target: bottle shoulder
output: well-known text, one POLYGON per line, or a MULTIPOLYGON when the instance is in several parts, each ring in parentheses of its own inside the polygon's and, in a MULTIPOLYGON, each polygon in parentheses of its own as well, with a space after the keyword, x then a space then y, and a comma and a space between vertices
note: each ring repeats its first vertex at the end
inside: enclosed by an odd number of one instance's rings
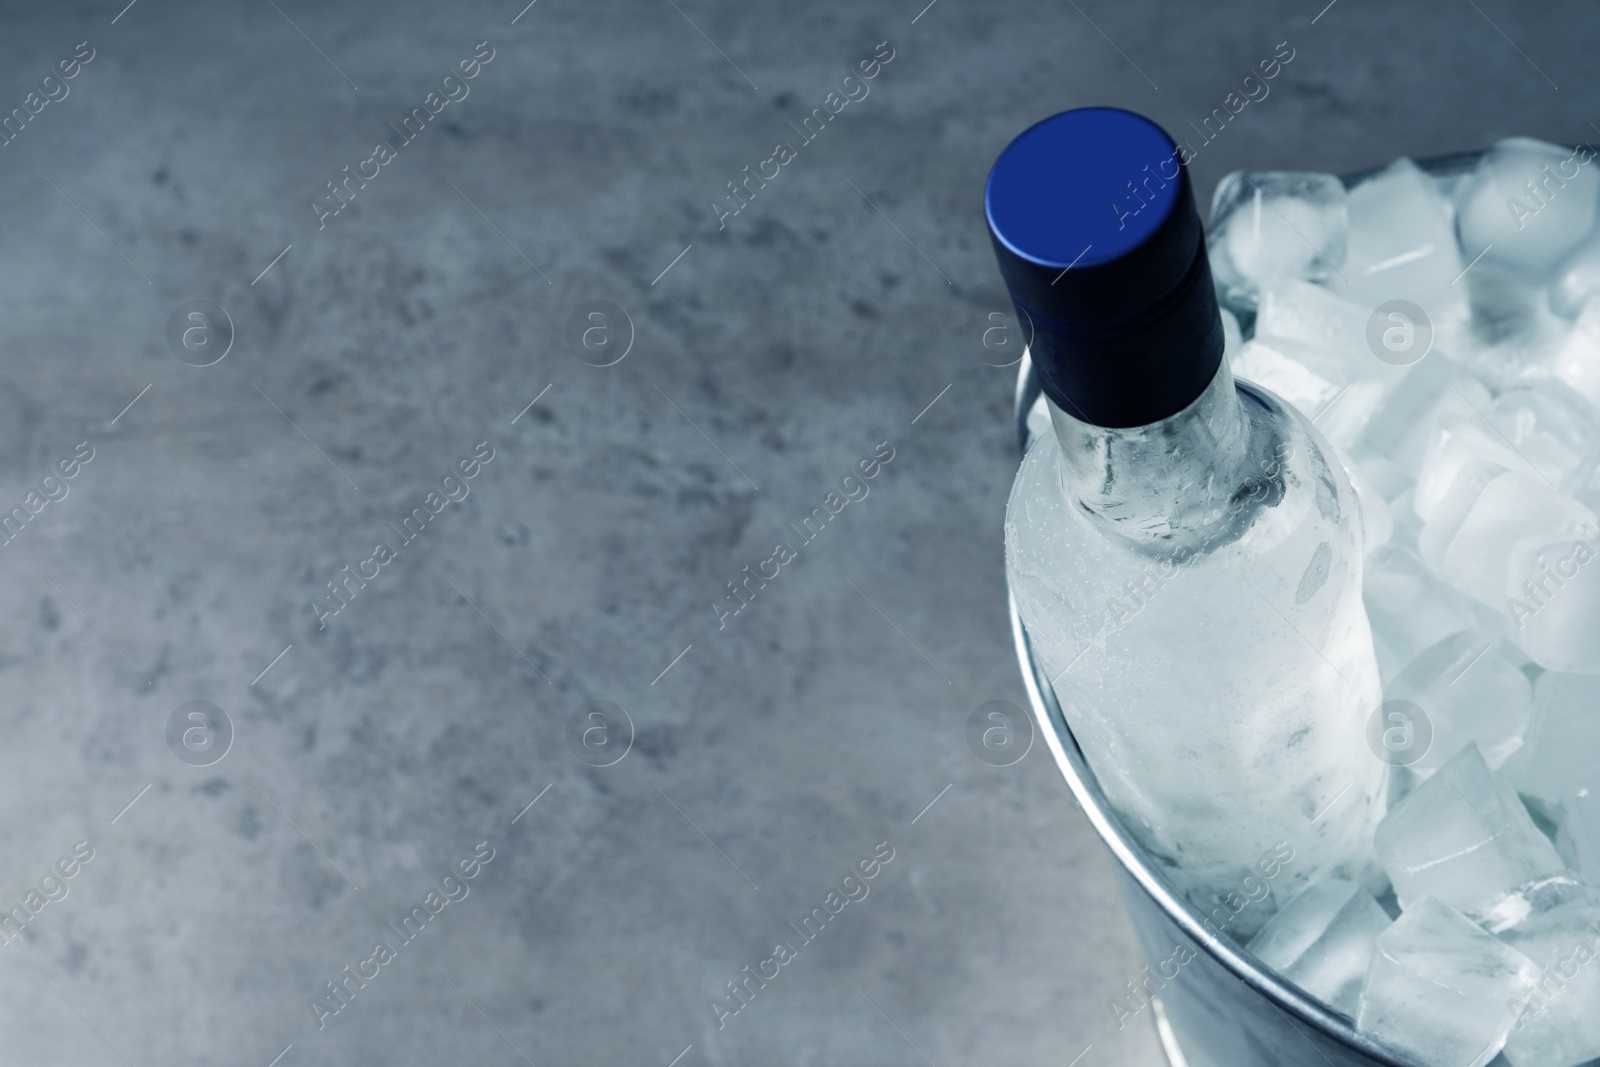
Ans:
POLYGON ((1355 493, 1336 455, 1303 413, 1250 383, 1237 383, 1242 408, 1250 424, 1247 460, 1226 482, 1212 487, 1220 517, 1203 536, 1189 540, 1123 528, 1105 521, 1066 488, 1060 445, 1050 431, 1037 437, 1019 467, 1008 502, 1006 526, 1008 565, 1027 567, 1030 557, 1045 555, 1058 562, 1070 557, 1073 571, 1120 569, 1179 563, 1189 566, 1268 556, 1301 543, 1328 543, 1330 553, 1360 555, 1360 522, 1355 493))
POLYGON ((1007 578, 1036 655, 1055 681, 1114 719, 1136 706, 1147 719, 1156 705, 1188 710, 1204 699, 1238 723, 1252 723, 1285 700, 1318 703, 1336 688, 1364 707, 1377 697, 1377 676, 1362 602, 1363 540, 1355 494, 1341 463, 1307 419, 1266 394, 1260 407, 1277 422, 1277 441, 1233 490, 1240 521, 1225 538, 1190 549, 1120 537, 1062 487, 1058 444, 1047 435, 1028 451, 1014 484, 1005 522, 1007 578))

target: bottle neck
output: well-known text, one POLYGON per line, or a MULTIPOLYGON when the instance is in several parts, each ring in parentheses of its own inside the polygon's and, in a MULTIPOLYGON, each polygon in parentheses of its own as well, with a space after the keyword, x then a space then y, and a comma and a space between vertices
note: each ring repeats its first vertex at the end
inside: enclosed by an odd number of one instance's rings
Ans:
POLYGON ((1192 547, 1216 538, 1228 539, 1225 527, 1242 518, 1239 508, 1228 506, 1255 471, 1251 458, 1260 448, 1252 429, 1259 421, 1248 419, 1225 359, 1210 383, 1190 405, 1170 417, 1148 425, 1125 428, 1106 428, 1083 422, 1046 399, 1060 453, 1061 488, 1120 536, 1139 542, 1192 547))

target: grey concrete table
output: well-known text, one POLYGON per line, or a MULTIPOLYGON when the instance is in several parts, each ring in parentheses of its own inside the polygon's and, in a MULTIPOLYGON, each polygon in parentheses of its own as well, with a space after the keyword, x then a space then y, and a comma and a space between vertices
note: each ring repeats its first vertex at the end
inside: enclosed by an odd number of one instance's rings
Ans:
POLYGON ((959 0, 756 6, 695 0, 312 4, 301 0, 8 3, 0 20, 0 174, 0 516, 0 717, 0 908, 0 1063, 818 1065, 1157 1064, 1150 1019, 1118 1019, 1107 1003, 1140 968, 1101 850, 1038 750, 1008 768, 985 765, 966 743, 975 708, 1022 697, 1006 633, 1000 531, 1013 455, 1005 300, 987 246, 979 199, 988 164, 1011 135, 1051 111, 1092 102, 1134 106, 1186 137, 1237 91, 1258 94, 1196 151, 1200 191, 1238 166, 1340 170, 1527 133, 1567 141, 1590 135, 1594 19, 1576 2, 1522 10, 1500 0, 1416 4, 1049 5, 959 0), (1293 55, 1262 96, 1242 80, 1283 43, 1293 55))

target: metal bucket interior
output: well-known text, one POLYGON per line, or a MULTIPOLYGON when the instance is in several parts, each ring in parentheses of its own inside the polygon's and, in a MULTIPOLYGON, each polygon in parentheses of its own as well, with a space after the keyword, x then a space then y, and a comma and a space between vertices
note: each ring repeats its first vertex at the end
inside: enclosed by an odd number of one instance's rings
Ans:
MULTIPOLYGON (((1356 1029, 1353 1022, 1278 976, 1236 943, 1210 933, 1201 914, 1171 885, 1117 818, 1083 757, 1047 677, 1035 661, 1013 597, 1007 597, 1015 647, 1035 721, 1059 769, 1084 813, 1117 861, 1117 875, 1131 920, 1149 965, 1134 981, 1134 988, 1110 991, 1122 1006, 1116 1013, 1121 1026, 1148 1012, 1174 1067, 1274 1067, 1325 1063, 1332 1067, 1426 1067, 1407 1054, 1383 1045, 1356 1029)), ((1026 419, 1039 394, 1039 386, 1026 353, 1020 365, 1015 402, 1016 433, 1024 452, 1030 443, 1026 419)), ((1474 152, 1416 161, 1448 191, 1455 180, 1472 169, 1482 154, 1474 152)), ((1342 176, 1347 188, 1377 173, 1376 169, 1342 176)))

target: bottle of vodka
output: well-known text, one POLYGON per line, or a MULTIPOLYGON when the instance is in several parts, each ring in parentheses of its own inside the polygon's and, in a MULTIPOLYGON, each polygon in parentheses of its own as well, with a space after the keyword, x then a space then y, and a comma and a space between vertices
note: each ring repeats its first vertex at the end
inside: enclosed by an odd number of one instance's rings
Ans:
POLYGON ((1001 153, 987 182, 986 211, 1000 268, 1026 334, 1053 425, 1025 456, 1010 497, 1005 525, 1008 578, 1036 658, 1051 680, 1077 741, 1113 807, 1178 888, 1208 915, 1228 917, 1228 934, 1242 937, 1260 926, 1279 904, 1316 877, 1332 874, 1383 886, 1371 858, 1373 830, 1384 813, 1388 767, 1366 743, 1367 724, 1381 703, 1380 679, 1361 595, 1362 534, 1357 503, 1341 464, 1309 421, 1273 394, 1232 377, 1223 355, 1223 330, 1190 179, 1172 139, 1146 118, 1113 108, 1086 108, 1056 115, 1026 130, 1001 153))

